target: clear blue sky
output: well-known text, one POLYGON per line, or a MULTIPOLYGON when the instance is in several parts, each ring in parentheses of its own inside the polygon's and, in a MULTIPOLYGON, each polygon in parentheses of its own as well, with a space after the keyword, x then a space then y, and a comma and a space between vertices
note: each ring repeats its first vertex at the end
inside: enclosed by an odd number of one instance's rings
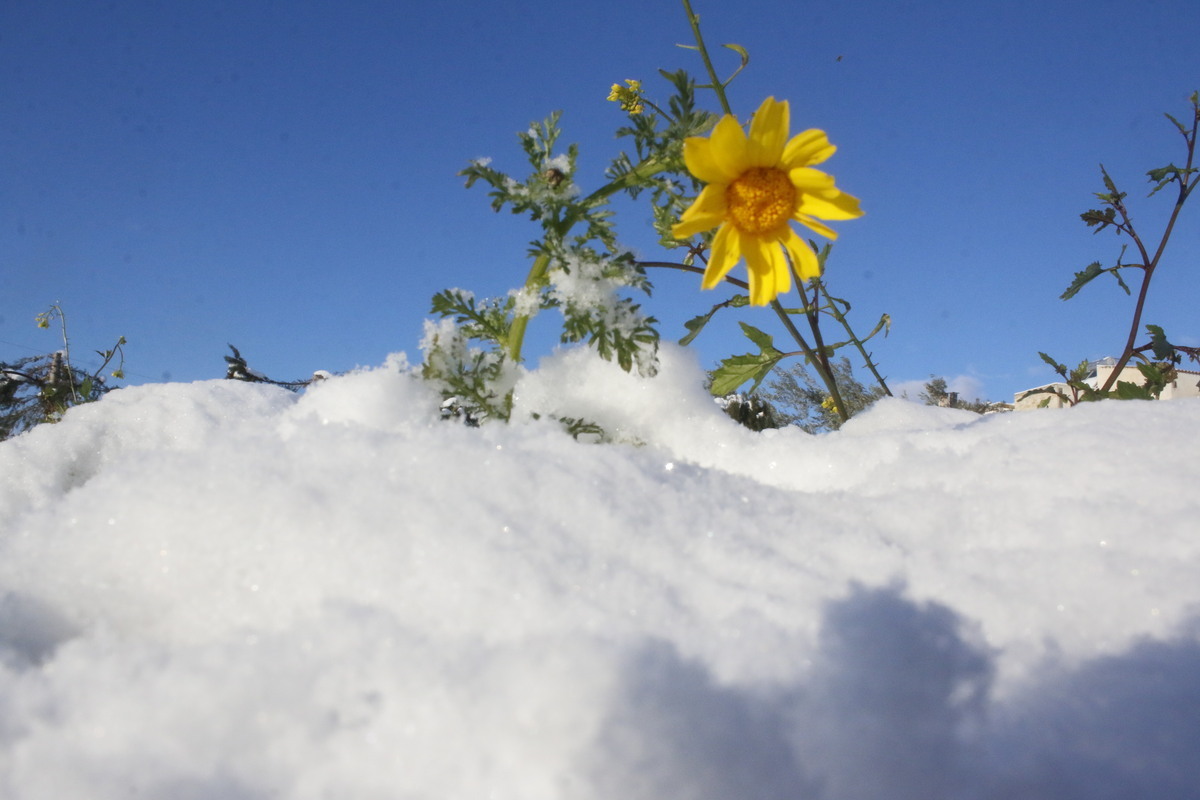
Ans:
MULTIPOLYGON (((457 173, 471 157, 492 156, 494 166, 524 174, 515 132, 561 108, 566 140, 581 144, 580 184, 594 189, 619 145, 611 136, 624 117, 605 97, 612 82, 640 77, 653 97, 667 95, 656 68, 700 70, 684 16, 677 0, 566 3, 535 0, 442 3, 183 0, 6 0, 0 8, 0 359, 57 349, 57 335, 34 328, 33 317, 56 301, 67 309, 76 357, 126 336, 129 382, 222 377, 227 343, 236 344, 254 367, 281 379, 380 364, 389 352, 405 350, 414 361, 431 294, 450 285, 498 295, 524 280, 533 222, 491 211, 483 189, 465 190, 457 173)), ((828 275, 833 291, 851 300, 861 331, 889 312, 894 329, 872 349, 892 382, 964 375, 993 400, 1052 378, 1036 351, 1073 362, 1119 352, 1133 303, 1110 281, 1098 282, 1068 304, 1057 299, 1077 269, 1120 252, 1115 236, 1090 234, 1077 216, 1093 204, 1100 161, 1127 192, 1145 232, 1156 237, 1171 203, 1164 194, 1146 202, 1145 171, 1182 157, 1181 139, 1160 114, 1184 115, 1189 92, 1200 87, 1200 2, 1043 0, 1037 2, 694 0, 711 46, 734 41, 749 49, 753 63, 730 89, 737 110, 747 116, 768 93, 791 101, 793 128, 823 127, 840 150, 827 165, 843 189, 861 197, 866 217, 843 224, 828 275)), ((1182 344, 1200 345, 1200 207, 1185 214, 1159 275, 1146 318, 1182 344)), ((656 272, 650 309, 668 340, 682 334, 682 321, 721 299, 682 273, 656 272)), ((774 332, 768 312, 732 317, 699 341, 704 362, 752 348, 733 331, 739 317, 774 332)), ((646 217, 625 216, 622 236, 646 258, 658 258, 646 217)))

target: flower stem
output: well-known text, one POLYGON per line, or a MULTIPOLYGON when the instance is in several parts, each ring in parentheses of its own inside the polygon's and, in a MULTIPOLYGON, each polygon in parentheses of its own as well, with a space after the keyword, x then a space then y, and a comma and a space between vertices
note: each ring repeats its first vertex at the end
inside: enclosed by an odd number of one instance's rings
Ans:
POLYGON ((713 66, 700 30, 699 17, 694 12, 691 6, 690 0, 682 0, 695 39, 697 43, 697 49, 700 54, 711 82, 711 87, 717 95, 725 114, 729 115, 733 114, 730 104, 725 93, 725 87, 719 79, 713 66))
POLYGON ((823 282, 818 278, 813 281, 819 293, 825 298, 829 312, 841 324, 848 334, 850 342, 854 344, 862 357, 867 368, 872 374, 881 388, 887 396, 893 396, 885 380, 880 374, 870 355, 865 349, 864 343, 854 332, 845 316, 837 307, 837 302, 843 302, 829 294, 823 282))
MULTIPOLYGON (((807 362, 814 366, 834 401, 838 412, 844 423, 849 417, 842 396, 830 369, 827 358, 823 359, 819 356, 823 351, 818 330, 813 329, 818 338, 818 351, 810 346, 793 322, 788 312, 777 300, 772 300, 770 304, 789 334, 798 345, 807 362)), ((702 267, 674 262, 638 261, 640 267, 674 269, 701 274, 705 271, 702 267)), ((749 289, 748 283, 731 276, 727 276, 722 280, 745 290, 749 289)), ((806 312, 811 306, 801 290, 806 312)))
MULTIPOLYGON (((843 423, 850 419, 835 379, 829 369, 828 362, 823 357, 823 352, 814 351, 808 344, 800 332, 793 323, 788 313, 782 306, 776 298, 769 303, 789 333, 801 348, 808 363, 812 364, 818 373, 834 401, 836 409, 843 423)), ((805 304, 807 309, 808 303, 805 297, 805 304)))
MULTIPOLYGON (((515 363, 520 363, 524 336, 531 316, 527 314, 518 314, 514 318, 508 333, 506 344, 510 360, 515 363)), ((525 288, 536 288, 544 279, 549 267, 550 257, 548 253, 542 253, 535 260, 527 277, 525 284, 525 288)))

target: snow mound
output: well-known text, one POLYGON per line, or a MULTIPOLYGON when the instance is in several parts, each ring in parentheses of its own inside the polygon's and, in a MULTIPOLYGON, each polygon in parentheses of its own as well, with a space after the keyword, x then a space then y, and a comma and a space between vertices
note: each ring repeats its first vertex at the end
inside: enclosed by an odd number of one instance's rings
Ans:
POLYGON ((831 435, 745 430, 726 418, 702 390, 702 373, 684 350, 666 347, 657 379, 636 379, 578 349, 556 354, 520 380, 516 405, 541 421, 473 429, 437 420, 437 400, 398 358, 381 368, 327 380, 300 397, 279 389, 224 381, 124 388, 0 446, 0 797, 23 800, 144 796, 199 800, 267 798, 780 799, 1200 798, 1200 545, 1196 463, 1200 402, 1121 403, 986 417, 886 400, 831 435), (592 419, 625 443, 595 446, 572 441, 550 416, 592 419))

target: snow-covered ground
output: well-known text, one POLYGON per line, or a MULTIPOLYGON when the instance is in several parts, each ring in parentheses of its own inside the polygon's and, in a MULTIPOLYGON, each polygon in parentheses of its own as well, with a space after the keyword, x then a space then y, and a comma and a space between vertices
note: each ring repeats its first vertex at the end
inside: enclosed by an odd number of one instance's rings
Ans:
POLYGON ((1096 404, 1073 409, 987 416, 885 400, 832 435, 813 437, 795 429, 754 434, 726 419, 701 389, 702 373, 685 352, 667 348, 659 378, 638 380, 580 350, 551 357, 518 385, 521 409, 598 420, 627 444, 578 444, 549 421, 472 429, 437 421, 437 400, 397 362, 323 383, 303 394, 227 381, 130 387, 0 446, 0 797, 13 800, 497 799, 502 800, 851 800, 1200 798, 1200 401, 1096 404))

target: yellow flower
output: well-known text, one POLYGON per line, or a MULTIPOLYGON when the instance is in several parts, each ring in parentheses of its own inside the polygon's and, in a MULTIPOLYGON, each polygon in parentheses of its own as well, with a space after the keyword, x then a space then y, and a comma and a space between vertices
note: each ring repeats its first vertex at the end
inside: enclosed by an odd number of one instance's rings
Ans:
POLYGON ((618 84, 613 84, 607 100, 619 102, 622 109, 632 114, 640 114, 644 109, 641 94, 642 90, 640 80, 627 79, 625 88, 618 84))
POLYGON ((790 225, 793 220, 830 239, 836 239, 836 232, 817 220, 847 220, 862 216, 858 199, 835 188, 834 177, 811 167, 828 159, 836 150, 822 130, 809 129, 789 139, 789 103, 768 97, 752 118, 748 136, 731 114, 720 119, 708 138, 692 137, 685 139, 683 156, 690 173, 707 184, 671 231, 676 238, 683 239, 718 226, 701 286, 713 289, 744 256, 748 266, 751 304, 763 306, 792 287, 792 275, 786 253, 802 281, 820 276, 820 266, 814 251, 790 225))

